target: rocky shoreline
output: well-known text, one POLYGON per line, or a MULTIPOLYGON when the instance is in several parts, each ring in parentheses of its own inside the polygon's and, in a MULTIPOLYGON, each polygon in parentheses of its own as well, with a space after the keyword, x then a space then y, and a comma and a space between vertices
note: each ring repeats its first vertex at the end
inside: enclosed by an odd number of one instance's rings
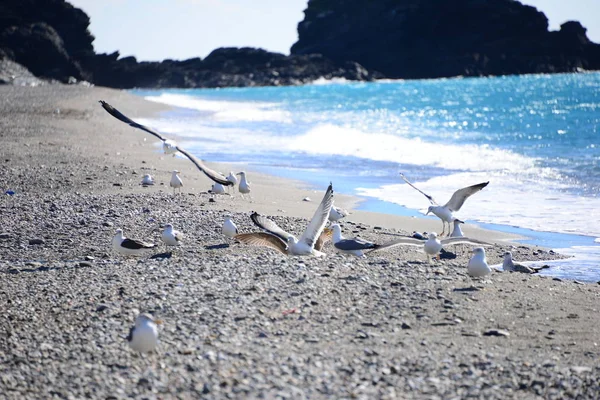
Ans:
MULTIPOLYGON (((600 330, 597 303, 600 287, 533 275, 494 273, 488 280, 474 280, 465 273, 466 255, 429 265, 418 250, 398 248, 363 259, 331 253, 325 259, 286 257, 266 249, 237 245, 219 233, 223 215, 230 212, 241 231, 254 231, 247 214, 252 208, 269 215, 296 233, 303 227, 315 204, 300 199, 316 192, 298 188, 273 193, 278 183, 257 175, 253 179, 253 203, 223 194, 212 203, 206 190, 211 184, 183 159, 162 156, 152 141, 111 118, 96 104, 99 98, 136 112, 131 117, 159 112, 165 108, 125 93, 104 89, 53 85, 34 88, 0 86, 0 134, 5 145, 0 150, 0 186, 17 192, 0 203, 0 273, 3 283, 0 295, 0 397, 9 399, 40 398, 279 398, 438 398, 535 399, 594 398, 600 389, 597 340, 600 330), (115 228, 124 227, 126 235, 158 241, 151 229, 169 221, 186 234, 185 244, 169 257, 122 258, 110 250, 109 243, 115 228), (131 352, 124 339, 138 311, 150 311, 165 321, 158 353, 141 358, 131 352), (173 196, 164 184, 173 168, 180 169, 186 186, 183 195, 173 196), (144 189, 138 184, 145 172, 157 176, 157 186, 144 189)), ((373 240, 409 233, 412 227, 381 228, 349 218, 343 229, 373 240)), ((518 259, 530 260, 556 257, 540 249, 522 246, 513 251, 518 259)), ((490 263, 497 262, 509 244, 500 244, 489 250, 490 263)))

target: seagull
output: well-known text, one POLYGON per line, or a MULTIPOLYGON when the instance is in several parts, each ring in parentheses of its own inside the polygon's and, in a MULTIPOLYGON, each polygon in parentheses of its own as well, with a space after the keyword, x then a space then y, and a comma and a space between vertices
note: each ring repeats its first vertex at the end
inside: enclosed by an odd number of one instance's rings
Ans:
POLYGON ((154 178, 149 174, 145 174, 142 179, 141 185, 143 186, 147 186, 154 185, 154 178))
POLYGON ((333 201, 333 191, 332 184, 330 184, 322 200, 302 236, 298 239, 293 235, 283 230, 274 222, 263 216, 255 212, 251 215, 251 219, 255 224, 267 232, 260 232, 236 235, 235 238, 247 244, 270 247, 284 254, 291 255, 306 255, 323 256, 326 254, 320 251, 327 240, 328 232, 324 230, 333 201))
POLYGON ((158 132, 150 128, 135 122, 104 101, 100 100, 100 103, 107 112, 115 118, 135 128, 140 129, 155 136, 163 142, 163 150, 167 153, 166 147, 171 148, 173 147, 184 156, 189 159, 192 163, 210 179, 225 186, 232 186, 233 184, 227 180, 224 176, 206 166, 203 162, 179 146, 173 141, 166 138, 158 132))
MULTIPOLYGON (((464 224, 464 221, 462 221, 456 218, 454 218, 453 223, 454 227, 452 232, 450 235, 450 237, 464 237, 464 235, 460 226, 460 224, 464 224)), ((462 252, 462 247, 461 249, 461 254, 462 252)), ((456 247, 455 245, 455 249, 456 251, 456 247)))
POLYGON ((162 324, 162 321, 154 319, 150 314, 141 314, 136 317, 135 325, 131 327, 127 339, 130 347, 135 351, 141 353, 146 353, 155 350, 158 344, 158 334, 157 325, 162 324))
POLYGON ((438 257, 443 247, 447 245, 464 243, 478 245, 486 245, 491 246, 491 244, 467 237, 451 238, 445 238, 440 241, 437 237, 439 236, 434 232, 428 234, 428 239, 425 241, 411 237, 407 237, 401 238, 393 242, 386 244, 386 247, 394 247, 399 245, 422 246, 427 256, 428 261, 431 263, 432 261, 431 257, 438 257))
POLYGON ((230 182, 231 182, 234 187, 237 183, 238 185, 238 180, 233 171, 230 171, 229 175, 225 178, 230 182))
POLYGON ((343 253, 351 254, 360 257, 365 257, 364 251, 369 250, 373 251, 396 245, 396 241, 386 244, 381 245, 358 238, 347 239, 342 236, 341 227, 337 223, 330 226, 333 236, 333 242, 334 248, 343 253))
POLYGON ((443 223, 443 230, 440 236, 444 235, 447 223, 448 225, 448 232, 450 229, 449 224, 453 222, 454 218, 452 213, 460 210, 467 198, 486 187, 489 183, 489 181, 463 188, 456 191, 445 205, 441 206, 433 199, 433 197, 425 193, 416 187, 401 173, 400 174, 401 178, 408 184, 426 197, 432 205, 428 207, 428 210, 426 214, 433 213, 441 219, 443 223))
POLYGON ((239 184, 238 189, 242 196, 242 198, 244 194, 249 194, 250 192, 250 185, 246 178, 246 174, 245 170, 240 172, 235 175, 239 175, 241 176, 239 184))
POLYGON ((131 256, 136 256, 142 254, 148 250, 155 248, 156 245, 132 239, 126 238, 123 235, 123 229, 117 229, 115 234, 112 240, 112 246, 115 251, 124 255, 131 256))
POLYGON ((339 208, 335 206, 332 206, 330 213, 328 218, 330 222, 335 222, 349 215, 349 212, 343 209, 339 208))
POLYGON ((179 246, 184 237, 182 233, 176 230, 174 230, 172 224, 166 224, 163 229, 161 235, 161 239, 165 244, 167 246, 179 246))
POLYGON ((539 272, 539 271, 545 267, 535 268, 526 266, 518 263, 514 263, 511 252, 505 252, 503 262, 503 271, 515 272, 526 273, 531 274, 539 272))
POLYGON ((235 237, 238 233, 238 229, 234 222, 232 221, 231 217, 225 217, 224 222, 222 228, 222 233, 226 236, 231 238, 235 237))
POLYGON ((180 193, 181 192, 181 188, 183 185, 183 183, 180 177, 178 176, 179 172, 178 170, 173 170, 172 173, 171 179, 169 184, 173 189, 173 194, 175 194, 175 189, 179 188, 180 193))
POLYGON ((216 183, 214 184, 213 184, 211 188, 211 192, 214 194, 225 194, 225 189, 222 184, 216 183))
POLYGON ((473 277, 482 277, 490 274, 492 271, 487 262, 484 248, 478 247, 473 249, 473 255, 469 261, 467 266, 468 274, 473 277))

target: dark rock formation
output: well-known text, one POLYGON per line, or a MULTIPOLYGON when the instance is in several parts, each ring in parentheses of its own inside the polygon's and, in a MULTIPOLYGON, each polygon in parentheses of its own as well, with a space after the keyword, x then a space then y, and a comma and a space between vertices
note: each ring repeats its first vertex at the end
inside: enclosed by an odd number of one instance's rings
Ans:
POLYGON ((559 32, 548 32, 548 20, 542 12, 513 0, 379 0, 310 0, 305 11, 305 19, 298 25, 299 39, 291 48, 292 54, 319 53, 335 61, 354 60, 371 70, 378 70, 388 77, 399 78, 430 78, 463 75, 494 75, 551 72, 567 72, 582 69, 600 69, 600 46, 589 41, 582 26, 577 22, 564 23, 559 32))

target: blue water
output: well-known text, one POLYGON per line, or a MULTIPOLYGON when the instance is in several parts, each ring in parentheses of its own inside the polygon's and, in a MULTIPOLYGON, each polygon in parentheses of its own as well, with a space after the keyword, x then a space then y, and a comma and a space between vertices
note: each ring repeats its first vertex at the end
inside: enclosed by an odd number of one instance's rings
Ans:
POLYGON ((591 256, 591 261, 577 261, 574 268, 592 269, 586 280, 600 280, 600 244, 594 241, 600 231, 600 73, 578 74, 536 75, 500 77, 364 83, 330 82, 293 87, 240 88, 187 90, 133 91, 146 98, 180 107, 158 119, 143 121, 178 138, 186 148, 208 160, 248 163, 265 172, 296 178, 322 186, 332 180, 337 191, 367 197, 363 207, 376 211, 405 214, 420 214, 428 205, 427 199, 400 181, 397 173, 401 172, 443 204, 459 187, 490 180, 490 186, 468 200, 457 216, 497 229, 521 230, 534 244, 573 249, 579 259, 591 256))

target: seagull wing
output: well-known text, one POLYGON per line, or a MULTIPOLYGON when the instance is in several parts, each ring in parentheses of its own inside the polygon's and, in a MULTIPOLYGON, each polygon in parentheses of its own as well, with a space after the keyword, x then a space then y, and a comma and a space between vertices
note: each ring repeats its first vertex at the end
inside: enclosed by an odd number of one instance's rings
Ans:
POLYGON ((319 251, 323 250, 322 249, 326 243, 332 240, 332 236, 333 232, 330 230, 323 230, 323 231, 317 240, 315 244, 315 250, 319 251))
POLYGON ((445 207, 452 211, 458 211, 463 205, 467 198, 481 190, 486 187, 490 183, 488 181, 460 189, 455 192, 452 196, 450 200, 446 203, 445 207))
POLYGON ((443 246, 453 244, 469 244, 483 246, 493 246, 493 244, 475 239, 470 238, 466 237, 451 237, 449 238, 445 238, 440 240, 440 241, 443 246))
POLYGON ((299 240, 304 242, 312 248, 314 248, 316 241, 321 234, 327 222, 330 211, 333 204, 333 188, 331 182, 322 200, 314 214, 306 229, 299 240))
POLYGON ((343 239, 334 244, 334 247, 340 250, 346 251, 375 249, 379 247, 377 244, 364 240, 360 238, 354 238, 352 239, 343 239))
MULTIPOLYGON (((100 103, 105 110, 111 115, 117 119, 133 127, 144 131, 151 134, 164 142, 168 141, 172 143, 171 141, 155 130, 141 124, 137 123, 126 116, 106 102, 100 100, 100 103)), ((196 165, 196 167, 202 171, 207 177, 214 181, 227 186, 232 186, 233 184, 227 180, 224 176, 206 166, 202 161, 179 146, 174 146, 178 151, 196 165)))
POLYGON ((287 255, 287 244, 278 237, 265 232, 256 232, 254 233, 248 233, 235 235, 234 238, 245 244, 257 246, 268 247, 276 250, 282 253, 287 255))
POLYGON ((155 245, 132 239, 126 238, 121 242, 121 247, 128 248, 126 249, 134 250, 147 249, 155 247, 155 245))
POLYGON ((260 228, 279 238, 287 244, 288 237, 292 235, 282 229, 274 222, 266 217, 259 214, 255 212, 253 212, 250 217, 253 222, 260 228))
POLYGON ((404 175, 403 173, 400 173, 401 178, 409 185, 416 190, 422 194, 429 200, 432 205, 438 205, 438 204, 433 198, 433 197, 425 193, 412 184, 404 175))
POLYGON ((423 247, 425 242, 425 241, 418 239, 417 239, 410 237, 405 237, 398 239, 379 246, 371 251, 381 250, 385 248, 395 247, 398 246, 402 245, 407 246, 418 246, 423 247))

